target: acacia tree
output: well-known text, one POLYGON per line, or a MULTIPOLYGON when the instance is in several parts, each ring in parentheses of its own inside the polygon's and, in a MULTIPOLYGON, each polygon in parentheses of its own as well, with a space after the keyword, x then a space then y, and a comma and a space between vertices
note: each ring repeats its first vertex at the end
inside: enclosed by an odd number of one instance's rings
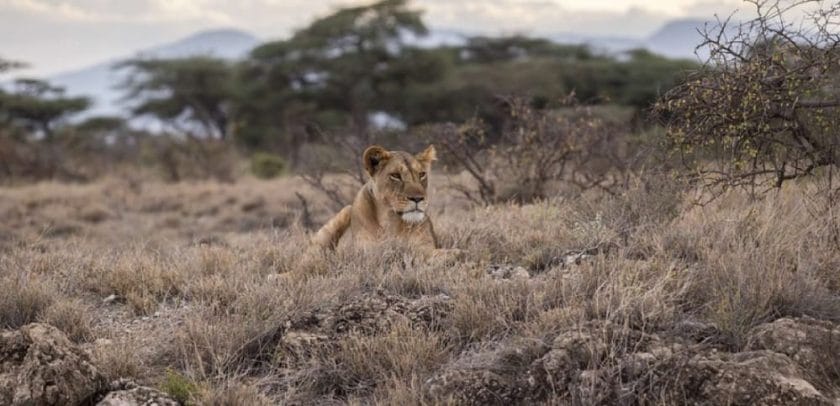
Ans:
POLYGON ((48 141, 52 140, 53 131, 56 124, 69 115, 80 112, 88 108, 90 104, 90 99, 83 97, 67 97, 63 88, 54 86, 44 81, 33 79, 19 79, 14 82, 14 92, 0 93, 0 120, 12 126, 20 127, 33 132, 39 132, 48 141))
MULTIPOLYGON (((424 35, 427 31, 418 11, 410 8, 406 0, 385 0, 369 5, 342 9, 315 21, 286 40, 267 43, 255 49, 243 67, 243 80, 246 90, 241 111, 243 134, 274 134, 279 137, 295 139, 283 144, 292 145, 307 134, 307 126, 350 129, 352 134, 363 138, 367 136, 371 113, 382 111, 399 117, 405 89, 413 83, 435 81, 442 69, 437 54, 407 45, 406 37, 424 35), (260 130, 249 132, 248 127, 260 130)), ((253 138, 253 143, 264 142, 253 138)))
POLYGON ((0 58, 0 73, 13 69, 20 68, 26 66, 23 63, 15 61, 5 59, 1 57, 0 58))
POLYGON ((122 85, 126 92, 125 99, 133 101, 132 112, 135 116, 152 116, 171 126, 181 133, 192 136, 199 132, 195 125, 199 126, 201 138, 215 138, 223 140, 227 139, 234 93, 234 76, 232 67, 224 60, 202 56, 177 59, 135 59, 122 63, 119 67, 133 70, 122 85))
POLYGON ((702 31, 705 39, 700 47, 707 47, 710 52, 709 60, 702 68, 691 74, 685 82, 669 91, 654 107, 667 127, 667 139, 678 150, 698 180, 709 186, 781 187, 785 181, 836 168, 840 161, 840 36, 836 29, 840 20, 840 6, 820 7, 822 2, 809 0, 788 2, 760 0, 749 0, 758 16, 746 22, 733 24, 730 17, 702 31))

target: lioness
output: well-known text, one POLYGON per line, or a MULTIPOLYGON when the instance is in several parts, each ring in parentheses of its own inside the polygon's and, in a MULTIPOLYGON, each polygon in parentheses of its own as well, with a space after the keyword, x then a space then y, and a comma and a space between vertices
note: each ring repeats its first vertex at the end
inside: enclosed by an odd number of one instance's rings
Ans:
POLYGON ((364 151, 362 159, 365 170, 369 176, 369 180, 357 194, 352 204, 345 207, 316 233, 312 239, 313 244, 325 249, 334 249, 348 229, 354 243, 366 243, 398 238, 410 241, 412 248, 418 248, 429 253, 438 253, 449 250, 440 250, 427 210, 428 206, 427 191, 431 163, 437 159, 435 147, 431 145, 422 152, 415 155, 402 151, 389 151, 380 146, 371 146, 364 151))

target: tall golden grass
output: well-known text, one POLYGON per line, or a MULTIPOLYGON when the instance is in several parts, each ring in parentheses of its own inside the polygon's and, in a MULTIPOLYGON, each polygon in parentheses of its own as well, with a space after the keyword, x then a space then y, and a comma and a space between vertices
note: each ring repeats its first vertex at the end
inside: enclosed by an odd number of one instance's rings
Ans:
POLYGON ((0 324, 11 329, 33 321, 49 321, 92 352, 109 376, 131 378, 172 391, 185 391, 188 400, 197 404, 348 403, 418 404, 444 402, 423 390, 423 383, 446 366, 480 351, 537 343, 592 320, 663 334, 689 319, 717 325, 720 342, 733 351, 740 351, 749 328, 785 316, 807 316, 840 321, 840 214, 837 206, 808 196, 809 183, 791 184, 774 194, 758 199, 733 191, 704 206, 693 205, 695 192, 673 187, 635 187, 616 197, 591 191, 574 198, 554 198, 527 205, 471 206, 443 189, 434 193, 435 226, 445 245, 467 250, 466 259, 452 264, 427 263, 413 256, 410 247, 387 243, 377 252, 344 247, 326 259, 328 272, 312 276, 294 270, 307 242, 295 191, 309 198, 315 222, 323 222, 330 215, 327 204, 295 177, 263 182, 247 178, 233 183, 126 183, 108 178, 86 185, 47 183, 0 189, 0 324), (401 319, 373 330, 342 332, 292 354, 281 350, 274 333, 315 314, 338 308, 366 295, 386 295, 412 300, 439 296, 448 298, 447 310, 432 322, 418 324, 401 319), (496 279, 487 274, 493 266, 523 266, 531 278, 496 279), (579 264, 568 264, 565 257, 585 253, 579 264))

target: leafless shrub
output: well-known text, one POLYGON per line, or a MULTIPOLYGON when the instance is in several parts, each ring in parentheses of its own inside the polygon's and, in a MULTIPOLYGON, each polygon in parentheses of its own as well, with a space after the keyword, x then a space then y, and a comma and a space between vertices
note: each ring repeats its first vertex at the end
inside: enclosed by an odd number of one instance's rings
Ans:
POLYGON ((171 137, 160 136, 158 137, 147 137, 141 147, 141 160, 148 165, 159 168, 165 179, 175 182, 185 179, 213 179, 223 181, 232 181, 239 158, 234 147, 228 143, 221 141, 190 138, 178 139, 171 137))
POLYGON ((427 137, 441 147, 442 152, 457 163, 457 168, 468 172, 473 184, 452 186, 470 200, 484 205, 507 201, 528 202, 553 196, 561 185, 570 186, 578 190, 599 189, 612 192, 623 184, 628 162, 622 129, 599 118, 586 108, 570 104, 569 108, 556 111, 537 111, 520 99, 507 100, 510 122, 497 139, 490 140, 482 123, 475 121, 468 122, 460 126, 448 125, 427 128, 427 137))

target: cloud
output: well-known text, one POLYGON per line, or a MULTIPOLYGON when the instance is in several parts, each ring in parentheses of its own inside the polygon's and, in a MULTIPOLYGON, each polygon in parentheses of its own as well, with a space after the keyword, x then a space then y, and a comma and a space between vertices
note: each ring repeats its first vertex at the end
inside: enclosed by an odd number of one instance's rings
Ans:
MULTIPOLYGON (((251 32, 265 39, 281 38, 305 26, 316 17, 324 16, 340 7, 372 3, 370 0, 128 0, 0 0, 0 49, 5 57, 21 59, 34 64, 33 73, 53 72, 92 63, 179 38, 203 29, 236 28, 251 32)), ((715 11, 728 10, 742 3, 736 0, 533 0, 412 0, 415 6, 425 10, 425 20, 431 27, 461 30, 470 33, 520 33, 536 35, 563 33, 641 37, 646 36, 674 17, 700 15, 711 16, 715 11)))
POLYGON ((640 7, 631 7, 625 10, 607 11, 573 9, 552 1, 518 1, 514 0, 462 1, 421 0, 416 3, 427 10, 427 19, 431 25, 468 31, 497 32, 521 32, 533 34, 547 34, 565 32, 588 34, 626 36, 644 36, 655 30, 668 18, 667 14, 656 12, 640 7))
POLYGON ((15 74, 44 75, 97 63, 116 57, 133 53, 137 50, 172 41, 201 30, 223 28, 236 28, 251 32, 266 39, 287 36, 293 29, 302 27, 317 15, 323 15, 338 6, 336 1, 316 3, 300 0, 245 0, 234 2, 222 0, 17 0, 0 0, 0 57, 28 62, 32 68, 15 74))

